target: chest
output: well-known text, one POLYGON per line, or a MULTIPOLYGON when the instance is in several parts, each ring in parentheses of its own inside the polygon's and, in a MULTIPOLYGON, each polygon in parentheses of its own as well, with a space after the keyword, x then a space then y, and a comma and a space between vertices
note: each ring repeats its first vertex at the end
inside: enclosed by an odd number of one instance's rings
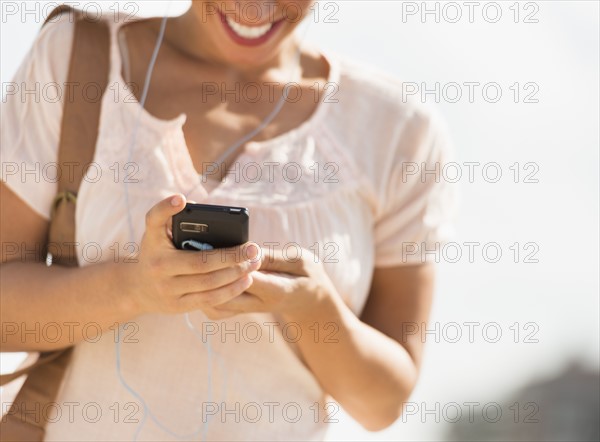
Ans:
MULTIPOLYGON (((205 96, 205 84, 186 94, 180 91, 170 94, 166 91, 156 91, 156 99, 148 104, 148 111, 154 115, 164 115, 167 119, 184 112, 187 117, 182 129, 185 144, 194 167, 197 171, 205 170, 207 164, 219 161, 218 173, 214 173, 211 178, 217 181, 222 181, 226 171, 231 169, 249 140, 258 142, 275 138, 293 130, 309 119, 315 108, 312 103, 290 103, 281 97, 282 90, 272 94, 272 99, 264 99, 260 102, 249 103, 243 87, 232 93, 236 97, 229 97, 232 102, 228 101, 225 96, 228 86, 224 84, 214 88, 214 95, 205 96), (276 108, 281 108, 274 118, 270 118, 276 108)), ((263 89, 261 94, 268 94, 267 90, 263 89)))
MULTIPOLYGON (((309 119, 316 110, 323 95, 326 70, 315 69, 310 75, 291 75, 289 68, 247 75, 243 75, 226 68, 191 60, 165 47, 152 72, 152 78, 144 107, 148 113, 160 120, 170 120, 184 113, 187 117, 183 129, 184 138, 192 161, 197 170, 202 170, 203 165, 219 159, 224 162, 224 170, 228 170, 235 161, 243 147, 239 142, 253 132, 252 141, 264 141, 291 131, 309 119), (238 149, 228 150, 233 145, 238 145, 238 149), (230 153, 223 157, 224 152, 230 153)), ((127 66, 122 75, 131 86, 133 96, 139 103, 147 71, 145 42, 131 34, 127 39, 130 47, 127 66)), ((218 175, 214 179, 221 180, 224 176, 218 175)))

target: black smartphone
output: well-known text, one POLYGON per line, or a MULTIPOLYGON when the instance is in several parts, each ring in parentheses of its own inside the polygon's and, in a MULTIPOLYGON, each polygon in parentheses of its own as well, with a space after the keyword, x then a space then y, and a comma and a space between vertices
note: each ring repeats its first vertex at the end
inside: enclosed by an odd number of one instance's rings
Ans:
POLYGON ((172 224, 173 242, 176 248, 184 250, 208 250, 238 246, 247 242, 249 233, 249 213, 248 208, 187 203, 185 209, 172 217, 172 224))

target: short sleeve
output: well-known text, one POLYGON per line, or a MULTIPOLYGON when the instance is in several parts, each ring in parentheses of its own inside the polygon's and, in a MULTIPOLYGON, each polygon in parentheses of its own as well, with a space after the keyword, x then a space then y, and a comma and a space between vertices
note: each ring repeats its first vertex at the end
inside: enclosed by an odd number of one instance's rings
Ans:
POLYGON ((17 195, 35 211, 45 218, 49 220, 51 206, 57 187, 57 157, 63 108, 63 103, 73 36, 74 25, 67 13, 43 27, 11 82, 3 84, 3 93, 0 116, 0 179, 17 195))
POLYGON ((457 204, 456 183, 451 183, 444 172, 446 166, 451 160, 453 151, 446 126, 439 116, 419 110, 406 118, 394 144, 386 158, 386 164, 382 166, 381 207, 375 221, 375 267, 386 267, 435 261, 443 244, 452 237, 454 216, 457 204))

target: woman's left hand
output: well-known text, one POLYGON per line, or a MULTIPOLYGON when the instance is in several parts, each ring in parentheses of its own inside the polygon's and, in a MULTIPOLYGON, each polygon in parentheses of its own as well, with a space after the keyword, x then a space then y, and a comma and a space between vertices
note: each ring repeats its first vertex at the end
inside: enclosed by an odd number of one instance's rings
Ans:
POLYGON ((260 268, 252 273, 253 283, 243 294, 225 303, 213 307, 211 312, 207 312, 210 319, 221 319, 244 313, 267 312, 282 314, 288 321, 311 317, 316 308, 329 297, 334 296, 335 290, 331 281, 325 272, 322 263, 318 262, 311 251, 303 249, 299 258, 285 258, 281 251, 268 252, 262 249, 260 268))

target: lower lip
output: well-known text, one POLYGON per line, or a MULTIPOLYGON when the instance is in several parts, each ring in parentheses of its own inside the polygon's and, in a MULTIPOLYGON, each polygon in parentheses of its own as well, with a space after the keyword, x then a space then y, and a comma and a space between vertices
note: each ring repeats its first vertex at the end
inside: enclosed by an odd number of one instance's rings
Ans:
POLYGON ((250 39, 242 37, 235 32, 229 25, 226 20, 224 13, 219 12, 220 17, 223 24, 227 32, 232 39, 237 43, 244 46, 258 46, 267 42, 276 31, 280 28, 283 23, 283 20, 280 20, 274 23, 269 30, 265 34, 260 37, 250 39))

